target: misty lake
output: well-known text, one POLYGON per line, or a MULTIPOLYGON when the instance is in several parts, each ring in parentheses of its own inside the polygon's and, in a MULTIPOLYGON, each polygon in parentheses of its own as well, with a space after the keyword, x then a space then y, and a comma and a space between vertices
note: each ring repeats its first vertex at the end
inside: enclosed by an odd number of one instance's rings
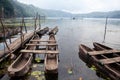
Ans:
MULTIPOLYGON (((45 26, 53 27, 57 26, 59 27, 59 31, 56 37, 56 38, 58 41, 60 53, 59 55, 60 55, 59 69, 58 80, 79 80, 80 77, 84 78, 82 79, 85 80, 103 80, 103 79, 97 76, 95 71, 94 71, 87 67, 85 63, 79 58, 78 54, 79 50, 79 46, 80 44, 84 44, 92 48, 93 48, 93 42, 98 42, 102 43, 103 41, 104 36, 105 22, 106 19, 104 18, 91 18, 87 19, 87 18, 85 19, 78 19, 74 20, 70 19, 54 19, 53 21, 49 22, 46 21, 45 24, 46 24, 45 26), (69 66, 73 67, 73 73, 72 75, 68 74, 67 69, 68 65, 69 66)), ((106 36, 105 42, 104 44, 116 49, 120 49, 120 20, 118 19, 108 19, 107 31, 106 36)))
MULTIPOLYGON (((47 26, 51 28, 58 26, 59 30, 56 36, 56 40, 57 40, 60 53, 59 56, 59 60, 60 60, 59 64, 58 79, 56 80, 78 80, 81 78, 84 80, 103 80, 103 78, 99 77, 96 75, 96 71, 92 70, 79 58, 78 54, 79 50, 79 46, 80 44, 84 44, 92 48, 93 48, 93 42, 98 42, 102 43, 104 38, 104 34, 105 24, 106 19, 104 18, 92 18, 74 19, 76 20, 65 18, 50 18, 46 20, 44 21, 46 22, 42 23, 42 28, 47 26), (71 74, 68 73, 68 67, 72 67, 72 69, 73 73, 71 74)), ((120 19, 108 19, 107 30, 105 42, 104 44, 109 46, 115 49, 120 49, 120 19)), ((54 80, 53 78, 52 80, 54 80)))

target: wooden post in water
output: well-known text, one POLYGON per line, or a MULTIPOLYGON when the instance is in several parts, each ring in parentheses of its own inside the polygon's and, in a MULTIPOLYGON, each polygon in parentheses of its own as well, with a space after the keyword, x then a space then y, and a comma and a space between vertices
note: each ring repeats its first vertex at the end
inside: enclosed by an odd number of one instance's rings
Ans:
POLYGON ((106 17, 105 27, 104 34, 104 38, 103 43, 105 43, 106 33, 107 29, 107 25, 108 17, 106 17))
POLYGON ((4 35, 4 41, 6 45, 6 46, 8 49, 9 51, 10 49, 6 41, 5 30, 5 28, 2 22, 1 17, 0 19, 1 25, 3 29, 4 35))
POLYGON ((36 26, 38 26, 36 24, 37 20, 37 16, 36 15, 35 20, 34 30, 36 30, 36 26))
POLYGON ((22 19, 22 25, 23 23, 22 27, 23 25, 25 29, 26 34, 27 33, 27 29, 25 24, 24 17, 22 19))
MULTIPOLYGON (((21 32, 21 37, 20 35, 21 39, 21 47, 23 44, 22 45, 23 39, 23 35, 22 28, 23 30, 23 25, 21 25, 20 27, 21 29, 20 34, 21 32)), ((23 24, 23 20, 22 19, 22 24, 23 24)))
POLYGON ((40 18, 40 14, 39 17, 39 26, 41 30, 41 25, 40 18))

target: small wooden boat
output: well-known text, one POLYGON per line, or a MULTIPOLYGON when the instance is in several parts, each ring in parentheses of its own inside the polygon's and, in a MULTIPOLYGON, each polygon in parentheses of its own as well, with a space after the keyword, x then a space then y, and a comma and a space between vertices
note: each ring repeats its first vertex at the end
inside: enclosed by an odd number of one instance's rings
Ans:
POLYGON ((49 33, 49 35, 53 34, 56 35, 58 31, 58 27, 56 25, 56 27, 52 29, 49 33))
POLYGON ((41 36, 48 32, 50 30, 48 29, 50 28, 46 27, 37 32, 38 35, 41 36))
MULTIPOLYGON (((44 61, 45 67, 45 72, 48 73, 58 73, 58 54, 49 53, 51 54, 46 54, 45 57, 45 63, 44 61)), ((51 45, 46 48, 49 50, 55 51, 58 50, 58 46, 56 45, 51 45)), ((54 34, 51 34, 49 38, 49 40, 52 40, 49 42, 47 43, 53 44, 51 43, 56 43, 54 34)))
POLYGON ((79 49, 79 56, 84 62, 89 63, 90 61, 90 55, 89 57, 88 52, 90 52, 94 51, 94 50, 82 44, 80 44, 79 49))
POLYGON ((109 47, 99 43, 95 42, 93 43, 95 50, 100 50, 98 51, 103 50, 113 50, 113 49, 109 47))
MULTIPOLYGON (((18 38, 10 44, 7 46, 11 49, 10 50, 6 47, 5 49, 1 50, 0 51, 0 63, 2 61, 9 56, 10 56, 10 53, 13 53, 21 47, 23 46, 21 45, 24 45, 27 41, 28 43, 28 39, 29 40, 33 37, 34 33, 34 31, 31 32, 30 32, 23 34, 23 36, 24 34, 23 39, 21 43, 21 37, 18 38)), ((37 26, 36 32, 40 31, 39 30, 39 28, 37 26)))
POLYGON ((116 80, 120 80, 120 52, 116 53, 114 53, 115 50, 107 46, 103 45, 99 43, 94 42, 93 44, 95 48, 95 50, 103 50, 101 51, 109 50, 113 50, 113 52, 109 54, 105 54, 97 55, 97 59, 101 62, 102 62, 103 67, 105 70, 105 71, 110 78, 111 76, 111 79, 116 80))
MULTIPOLYGON (((16 60, 8 67, 8 72, 11 77, 18 76, 23 76, 29 71, 31 63, 33 58, 33 54, 31 53, 20 53, 20 54, 16 60)), ((35 50, 36 48, 36 46, 28 46, 27 45, 26 50, 35 50)), ((36 34, 33 38, 34 39, 38 39, 39 38, 36 34)), ((29 42, 32 43, 37 44, 37 42, 29 42)))
MULTIPOLYGON (((6 57, 10 56, 11 51, 13 54, 17 49, 21 47, 21 38, 19 38, 17 39, 7 46, 11 49, 9 51, 8 48, 5 48, 5 50, 0 50, 0 62, 4 60, 6 57)), ((24 39, 22 43, 23 45, 33 36, 34 32, 29 32, 31 33, 27 33, 24 35, 24 39)))

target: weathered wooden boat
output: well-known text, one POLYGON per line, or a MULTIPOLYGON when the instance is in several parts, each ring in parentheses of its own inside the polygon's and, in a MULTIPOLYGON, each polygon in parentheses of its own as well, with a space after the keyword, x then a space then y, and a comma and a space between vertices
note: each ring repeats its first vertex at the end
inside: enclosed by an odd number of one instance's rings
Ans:
MULTIPOLYGON (((33 54, 31 53, 20 53, 20 54, 16 60, 8 67, 8 72, 11 77, 18 76, 23 76, 29 71, 31 63, 33 58, 33 54)), ((36 48, 36 46, 26 46, 26 48, 24 49, 29 50, 35 50, 36 48)), ((35 35, 35 37, 34 35, 32 40, 40 38, 37 36, 39 35, 35 35)), ((37 42, 28 42, 31 43, 37 44, 37 42)))
POLYGON ((4 49, 6 50, 0 50, 0 62, 7 57, 10 56, 10 53, 14 53, 19 47, 20 49, 21 44, 22 44, 26 43, 33 35, 33 33, 29 33, 24 35, 24 39, 22 43, 21 43, 21 39, 19 38, 14 41, 10 44, 7 46, 11 49, 10 50, 7 48, 4 49))
POLYGON ((46 27, 37 32, 38 35, 41 36, 49 31, 49 29, 50 28, 46 27))
MULTIPOLYGON (((21 41, 21 37, 18 38, 10 44, 7 46, 11 49, 10 50, 6 47, 4 50, 0 50, 0 62, 4 60, 6 57, 10 56, 10 53, 13 53, 17 50, 23 45, 27 42, 29 41, 27 40, 30 40, 34 34, 34 31, 30 32, 23 34, 22 38, 23 38, 21 41)), ((39 27, 38 29, 37 27, 36 32, 39 31, 39 27)))
POLYGON ((94 50, 82 44, 80 44, 79 47, 79 56, 84 62, 89 63, 90 61, 90 57, 88 53, 89 52, 95 51, 94 50))
POLYGON ((103 50, 113 50, 113 48, 111 48, 102 44, 95 42, 93 42, 93 43, 95 50, 100 50, 98 51, 103 50))
POLYGON ((53 34, 56 35, 58 31, 58 27, 56 25, 56 27, 52 29, 49 33, 49 35, 53 34))
MULTIPOLYGON (((51 53, 49 54, 45 54, 45 62, 44 60, 45 68, 45 72, 48 73, 58 73, 58 54, 55 54, 51 53)), ((56 43, 55 37, 54 34, 50 34, 52 35, 49 35, 49 40, 51 40, 47 43, 52 44, 56 43)), ((51 46, 47 46, 47 50, 55 51, 58 50, 58 46, 56 45, 49 45, 51 46)))
MULTIPOLYGON (((100 50, 104 51, 109 50, 112 52, 108 54, 104 54, 96 55, 98 60, 98 62, 102 64, 103 70, 106 70, 103 72, 107 73, 107 74, 111 79, 116 80, 120 80, 120 52, 117 52, 117 53, 113 51, 117 51, 109 47, 99 43, 94 42, 93 44, 95 48, 95 50, 100 50)), ((97 65, 97 67, 101 67, 101 65, 97 65)))

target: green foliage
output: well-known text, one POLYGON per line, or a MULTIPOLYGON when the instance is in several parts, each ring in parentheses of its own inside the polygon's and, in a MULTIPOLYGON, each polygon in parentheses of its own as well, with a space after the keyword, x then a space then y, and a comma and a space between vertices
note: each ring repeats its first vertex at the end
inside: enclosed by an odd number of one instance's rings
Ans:
MULTIPOLYGON (((14 9, 11 3, 10 4, 10 0, 0 0, 0 11, 1 13, 0 14, 3 15, 4 12, 4 17, 10 17, 14 16, 14 9)), ((2 17, 3 16, 1 16, 1 17, 2 17)))

